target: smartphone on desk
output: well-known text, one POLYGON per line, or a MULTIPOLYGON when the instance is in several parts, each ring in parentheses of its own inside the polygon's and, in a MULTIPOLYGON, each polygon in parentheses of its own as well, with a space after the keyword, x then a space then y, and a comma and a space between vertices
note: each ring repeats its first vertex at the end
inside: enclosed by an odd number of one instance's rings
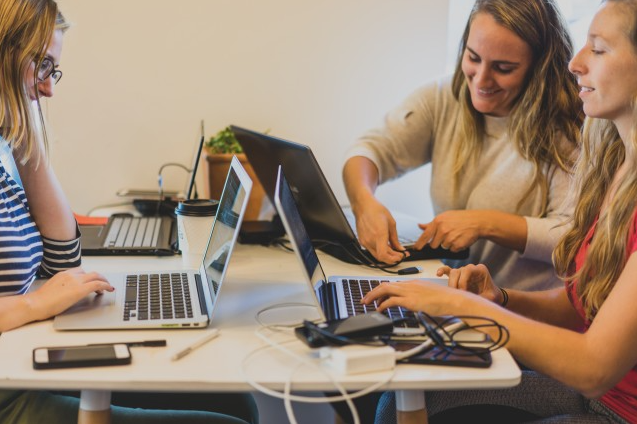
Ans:
POLYGON ((131 364, 131 354, 129 348, 126 344, 99 344, 97 345, 69 346, 55 347, 42 347, 33 349, 33 367, 36 369, 47 369, 121 365, 131 364))
MULTIPOLYGON (((402 362, 410 363, 454 366, 486 368, 490 367, 492 363, 491 353, 486 349, 472 348, 471 349, 448 346, 444 348, 437 346, 433 346, 420 353, 405 359, 402 362)), ((416 342, 393 341, 389 343, 395 350, 400 351, 408 350, 418 345, 416 342)))

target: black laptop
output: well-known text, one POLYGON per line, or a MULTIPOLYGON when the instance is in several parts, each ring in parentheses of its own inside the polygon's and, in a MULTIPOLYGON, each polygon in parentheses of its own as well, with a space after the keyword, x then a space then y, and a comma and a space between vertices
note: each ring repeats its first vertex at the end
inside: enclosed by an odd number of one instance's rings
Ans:
MULTIPOLYGON (((80 225, 81 239, 81 253, 87 256, 96 255, 147 255, 164 256, 173 255, 178 252, 177 239, 177 228, 176 217, 172 214, 159 213, 163 206, 160 202, 157 206, 157 213, 149 216, 134 217, 127 214, 110 216, 106 225, 80 225)), ((194 192, 196 173, 204 142, 203 134, 198 143, 186 191, 186 198, 190 199, 194 192)))
MULTIPOLYGON (((361 246, 353 229, 353 215, 348 218, 339 204, 309 146, 303 145, 237 126, 230 126, 234 133, 270 200, 274 204, 278 165, 281 165, 289 183, 300 212, 301 216, 314 245, 323 251, 348 263, 369 263, 375 261, 369 252, 361 246)), ((441 248, 433 249, 426 245, 422 250, 410 250, 410 256, 405 260, 439 259, 443 258, 454 259, 464 259, 468 257, 469 251, 452 252, 441 248)), ((413 218, 409 224, 401 223, 399 217, 395 217, 400 238, 405 248, 415 241, 421 232, 417 226, 417 221, 413 218), (402 228, 411 229, 412 235, 405 235, 402 228)))

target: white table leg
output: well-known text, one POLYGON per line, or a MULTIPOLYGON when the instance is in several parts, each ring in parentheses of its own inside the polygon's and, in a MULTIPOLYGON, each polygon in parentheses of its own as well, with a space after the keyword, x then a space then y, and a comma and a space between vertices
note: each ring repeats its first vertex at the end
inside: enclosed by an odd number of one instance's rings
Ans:
POLYGON ((111 391, 89 390, 81 390, 80 405, 78 416, 78 424, 111 424, 111 408, 110 410, 111 395, 111 391))
POLYGON ((425 402, 424 392, 420 390, 397 390, 395 394, 396 402, 397 424, 427 424, 428 420, 425 402))

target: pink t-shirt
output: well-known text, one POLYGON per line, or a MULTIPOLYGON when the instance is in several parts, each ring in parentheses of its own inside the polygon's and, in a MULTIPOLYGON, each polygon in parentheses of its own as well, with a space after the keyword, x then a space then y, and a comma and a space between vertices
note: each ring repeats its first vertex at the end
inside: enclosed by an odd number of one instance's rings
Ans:
MULTIPOLYGON (((628 421, 637 423, 637 365, 635 365, 618 384, 601 397, 601 401, 616 413, 628 421)), ((585 239, 576 256, 575 261, 576 270, 580 270, 584 264, 589 245, 596 229, 597 221, 595 221, 587 234, 585 239)), ((591 322, 585 319, 585 315, 581 301, 577 296, 576 291, 577 281, 567 289, 571 301, 578 314, 585 320, 585 332, 590 326, 591 322)), ((633 217, 633 223, 627 249, 628 256, 637 250, 637 212, 633 217)))

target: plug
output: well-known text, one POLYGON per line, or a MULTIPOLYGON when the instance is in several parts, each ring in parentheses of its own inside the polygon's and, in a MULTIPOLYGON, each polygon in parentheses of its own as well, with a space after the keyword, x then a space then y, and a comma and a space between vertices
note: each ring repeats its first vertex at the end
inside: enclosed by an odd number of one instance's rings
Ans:
POLYGON ((329 349, 329 355, 326 362, 337 372, 347 375, 386 371, 392 370, 395 366, 396 362, 396 352, 391 346, 381 346, 349 345, 338 348, 325 348, 323 355, 327 353, 327 349, 329 349))
POLYGON ((422 267, 418 266, 414 266, 416 267, 409 267, 401 269, 400 269, 396 272, 400 275, 407 275, 416 274, 422 272, 422 267))

